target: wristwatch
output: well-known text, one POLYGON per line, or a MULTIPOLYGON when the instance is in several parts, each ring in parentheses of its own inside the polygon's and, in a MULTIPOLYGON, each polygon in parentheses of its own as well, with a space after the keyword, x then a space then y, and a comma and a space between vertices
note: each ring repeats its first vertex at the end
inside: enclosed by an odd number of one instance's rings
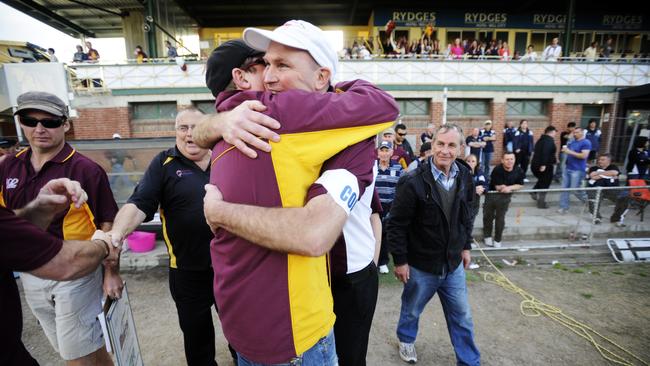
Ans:
POLYGON ((97 240, 103 243, 105 247, 106 251, 104 258, 108 257, 110 253, 110 244, 111 240, 108 234, 101 230, 96 230, 92 237, 91 236, 91 241, 95 241, 97 240))

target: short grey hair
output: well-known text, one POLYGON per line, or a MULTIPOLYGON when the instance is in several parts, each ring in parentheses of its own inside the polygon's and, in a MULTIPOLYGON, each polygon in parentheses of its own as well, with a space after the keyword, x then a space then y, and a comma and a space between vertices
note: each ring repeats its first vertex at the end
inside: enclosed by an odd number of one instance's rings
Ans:
POLYGON ((465 141, 464 135, 461 127, 456 124, 452 123, 447 123, 445 124, 444 124, 435 131, 434 132, 432 137, 432 141, 435 141, 438 134, 443 134, 451 130, 455 131, 459 134, 460 142, 459 140, 459 145, 464 145, 465 141))

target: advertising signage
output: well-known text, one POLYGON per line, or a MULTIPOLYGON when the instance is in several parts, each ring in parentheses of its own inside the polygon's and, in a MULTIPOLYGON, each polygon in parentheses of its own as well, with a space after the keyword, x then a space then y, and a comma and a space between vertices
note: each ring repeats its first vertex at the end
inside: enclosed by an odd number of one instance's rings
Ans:
MULTIPOLYGON (((389 20, 393 20, 398 27, 424 27, 430 24, 434 27, 475 28, 509 28, 532 29, 547 29, 560 30, 564 28, 566 23, 566 13, 540 12, 521 14, 517 14, 506 12, 469 11, 425 9, 376 9, 374 14, 375 26, 381 27, 386 25, 389 20)), ((577 14, 573 20, 573 28, 579 30, 650 30, 650 25, 646 16, 637 14, 577 14)))

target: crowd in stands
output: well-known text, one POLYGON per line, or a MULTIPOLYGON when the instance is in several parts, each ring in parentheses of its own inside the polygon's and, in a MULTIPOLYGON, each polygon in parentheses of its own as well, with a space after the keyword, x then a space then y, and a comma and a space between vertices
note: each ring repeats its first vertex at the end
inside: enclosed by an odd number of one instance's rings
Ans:
MULTIPOLYGON (((431 39, 424 36, 418 40, 409 40, 404 35, 395 40, 393 32, 384 42, 375 42, 371 40, 355 40, 351 46, 341 49, 338 56, 342 59, 360 59, 367 60, 376 57, 404 59, 474 60, 529 61, 545 61, 549 62, 560 61, 568 57, 559 42, 559 38, 555 38, 543 50, 537 51, 534 45, 528 45, 524 54, 512 49, 505 40, 498 39, 486 40, 457 38, 446 46, 437 39, 431 39)), ((618 57, 614 57, 615 51, 612 45, 612 39, 608 39, 603 46, 594 41, 583 52, 579 52, 569 58, 573 61, 602 62, 649 62, 647 53, 635 53, 631 50, 618 50, 618 57)))

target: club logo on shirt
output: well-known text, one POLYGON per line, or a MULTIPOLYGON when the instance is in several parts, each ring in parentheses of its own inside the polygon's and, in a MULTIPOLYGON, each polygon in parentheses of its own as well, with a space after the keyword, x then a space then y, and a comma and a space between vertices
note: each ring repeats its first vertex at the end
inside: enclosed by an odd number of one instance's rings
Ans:
POLYGON ((176 171, 176 175, 180 178, 182 178, 184 176, 190 175, 194 173, 190 170, 182 170, 180 169, 176 171))
POLYGON ((357 195, 348 184, 347 186, 345 186, 340 195, 340 199, 347 202, 347 205, 350 210, 354 207, 357 201, 357 195))
POLYGON ((17 178, 7 178, 6 181, 6 188, 8 189, 12 189, 16 188, 19 182, 19 179, 17 178))

